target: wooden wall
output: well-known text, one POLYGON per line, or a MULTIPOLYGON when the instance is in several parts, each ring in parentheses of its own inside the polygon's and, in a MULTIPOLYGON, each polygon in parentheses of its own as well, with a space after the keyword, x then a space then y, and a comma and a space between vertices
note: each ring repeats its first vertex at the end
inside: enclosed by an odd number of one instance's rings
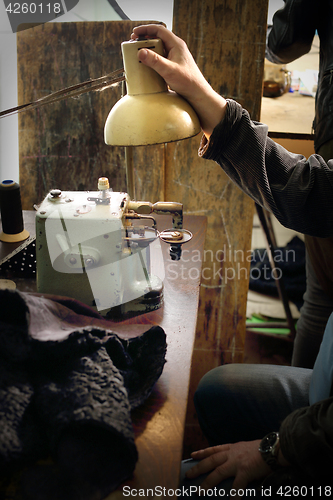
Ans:
MULTIPOLYGON (((206 256, 204 260, 195 350, 192 363, 192 376, 189 399, 184 444, 184 454, 185 458, 195 449, 205 445, 200 433, 192 400, 194 391, 202 375, 210 369, 223 363, 242 362, 245 338, 245 321, 249 264, 247 259, 250 250, 254 203, 234 185, 214 162, 198 158, 197 153, 199 138, 197 137, 182 144, 167 145, 166 182, 166 196, 181 199, 188 212, 207 215, 206 256)), ((174 0, 174 22, 173 31, 187 42, 189 48, 203 73, 215 90, 226 97, 235 99, 249 111, 253 119, 259 120, 261 103, 268 0, 174 0)))
MULTIPOLYGON (((245 337, 245 319, 249 264, 247 257, 250 250, 253 214, 253 202, 240 191, 214 162, 197 158, 200 136, 168 145, 135 148, 133 152, 136 184, 136 198, 152 201, 165 200, 182 202, 186 213, 206 215, 208 223, 200 298, 196 345, 194 353, 185 438, 185 456, 202 443, 192 402, 193 393, 200 378, 208 370, 223 363, 242 362, 245 337)), ((69 190, 95 189, 98 176, 109 176, 113 190, 118 191, 126 190, 124 152, 123 148, 112 148, 104 145, 103 132, 104 122, 111 107, 120 97, 120 87, 117 87, 21 114, 19 119, 20 179, 23 209, 31 209, 53 187, 69 190)), ((253 119, 259 119, 260 111, 268 0, 174 0, 174 32, 185 40, 204 74, 215 90, 227 97, 237 100, 249 111, 253 119)), ((122 66, 120 43, 129 38, 133 26, 141 23, 130 21, 100 23, 49 23, 18 33, 18 81, 19 103, 24 103, 70 85, 108 73, 122 66)))
MULTIPOLYGON (((20 181, 23 209, 29 209, 41 202, 50 189, 55 188, 66 190, 96 190, 98 177, 103 176, 109 177, 113 191, 126 191, 124 148, 107 146, 104 142, 104 123, 111 108, 121 97, 121 84, 100 92, 90 92, 75 99, 70 99, 19 114, 19 159, 20 181)), ((123 67, 120 44, 129 39, 132 29, 139 22, 127 21, 48 23, 17 33, 18 68, 18 94, 19 104, 30 102, 71 85, 102 76, 123 67)), ((137 148, 133 153, 137 179, 137 190, 139 198, 157 202, 164 194, 164 145, 146 148, 137 148)))

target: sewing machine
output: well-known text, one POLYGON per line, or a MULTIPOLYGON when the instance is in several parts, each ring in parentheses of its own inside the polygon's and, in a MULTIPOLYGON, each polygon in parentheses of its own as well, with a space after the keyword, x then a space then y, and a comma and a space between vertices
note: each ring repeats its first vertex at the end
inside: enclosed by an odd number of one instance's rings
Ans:
POLYGON ((180 203, 168 202, 158 202, 154 204, 148 202, 132 201, 126 192, 113 192, 109 187, 108 179, 100 178, 98 182, 98 191, 78 192, 63 192, 58 189, 51 190, 39 207, 36 216, 36 246, 37 288, 38 292, 72 297, 94 308, 107 317, 132 315, 156 309, 163 303, 163 289, 164 267, 160 244, 161 240, 170 245, 170 258, 179 261, 181 254, 181 246, 192 238, 192 234, 183 228, 183 207, 180 203), (157 224, 153 214, 168 215, 172 217, 172 228, 161 232, 157 231, 157 224), (152 252, 156 252, 154 262, 159 262, 158 269, 152 270, 152 252))

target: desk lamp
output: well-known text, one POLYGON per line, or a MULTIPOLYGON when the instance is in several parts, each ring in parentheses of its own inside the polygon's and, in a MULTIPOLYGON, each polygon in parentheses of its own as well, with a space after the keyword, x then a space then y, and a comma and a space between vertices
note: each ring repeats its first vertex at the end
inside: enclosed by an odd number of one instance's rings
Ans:
POLYGON ((198 117, 188 102, 176 93, 169 90, 165 81, 156 71, 139 62, 137 56, 138 50, 144 48, 152 50, 163 56, 163 45, 161 39, 140 39, 135 41, 126 41, 121 44, 127 90, 127 94, 119 100, 111 110, 105 123, 104 136, 106 144, 116 146, 135 146, 150 145, 171 142, 191 137, 199 133, 201 129, 198 117))
MULTIPOLYGON (((125 146, 126 175, 128 192, 133 201, 135 197, 134 179, 131 150, 133 146, 144 146, 172 142, 188 138, 198 134, 201 130, 199 119, 190 104, 183 98, 169 89, 163 78, 154 70, 146 66, 139 61, 137 56, 138 50, 143 48, 155 51, 158 55, 163 55, 163 44, 161 39, 152 39, 140 38, 136 40, 125 41, 121 44, 127 92, 112 108, 107 118, 104 129, 104 138, 106 144, 114 146, 125 146)), ((182 222, 182 205, 178 203, 166 202, 158 202, 153 205, 147 202, 136 202, 130 201, 129 208, 139 214, 160 213, 181 214, 179 218, 173 218, 173 229, 164 231, 160 235, 161 239, 171 245, 172 258, 178 260, 181 254, 181 245, 190 239, 189 232, 183 229, 182 222)))

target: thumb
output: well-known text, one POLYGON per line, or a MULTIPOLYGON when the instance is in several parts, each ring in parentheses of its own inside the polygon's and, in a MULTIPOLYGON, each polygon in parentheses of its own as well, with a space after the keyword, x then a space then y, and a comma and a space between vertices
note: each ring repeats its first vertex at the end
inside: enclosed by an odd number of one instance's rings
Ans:
POLYGON ((138 58, 140 62, 153 69, 163 77, 167 76, 168 71, 170 63, 166 58, 158 54, 152 50, 147 49, 143 48, 138 51, 138 58))

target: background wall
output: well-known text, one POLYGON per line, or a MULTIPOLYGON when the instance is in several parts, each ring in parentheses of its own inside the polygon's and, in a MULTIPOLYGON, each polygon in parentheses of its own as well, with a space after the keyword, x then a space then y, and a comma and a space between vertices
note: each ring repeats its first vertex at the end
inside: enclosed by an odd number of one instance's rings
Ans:
MULTIPOLYGON (((12 33, 11 27, 5 9, 4 3, 0 1, 0 111, 17 106, 17 76, 16 53, 16 34, 12 33)), ((18 115, 13 115, 0 119, 0 181, 10 178, 18 182, 19 178, 18 135, 18 115)), ((116 0, 119 6, 128 18, 134 20, 154 19, 165 22, 168 28, 172 30, 173 0, 144 0, 139 2, 135 0, 116 0)), ((69 12, 57 19, 61 22, 117 20, 121 18, 115 11, 107 0, 80 0, 78 4, 69 12)), ((274 12, 283 5, 283 0, 269 0, 268 23, 270 22, 274 12)))
MULTIPOLYGON (((0 111, 17 106, 17 79, 16 34, 12 32, 8 17, 5 8, 4 2, 0 1, 0 111)), ((18 130, 18 115, 12 115, 0 119, 0 181, 10 178, 17 182, 19 181, 18 130)), ((155 19, 166 23, 168 28, 172 29, 173 0, 145 0, 141 2, 134 0, 117 0, 118 4, 127 17, 134 20, 155 19)), ((89 0, 80 0, 78 4, 69 12, 60 17, 56 21, 62 22, 99 21, 118 20, 122 18, 112 7, 113 0, 89 0)))

